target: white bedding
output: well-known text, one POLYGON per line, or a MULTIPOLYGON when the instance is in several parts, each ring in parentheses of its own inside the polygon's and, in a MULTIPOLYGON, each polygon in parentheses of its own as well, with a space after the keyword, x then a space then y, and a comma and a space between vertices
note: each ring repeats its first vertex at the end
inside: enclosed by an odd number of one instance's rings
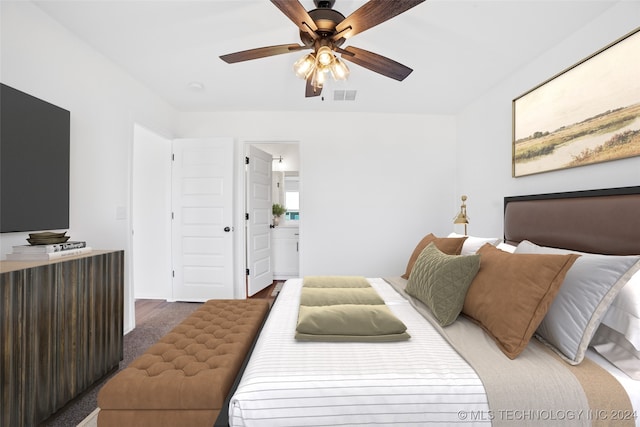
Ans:
MULTIPOLYGON (((282 426, 411 425, 423 425, 429 423, 469 423, 474 414, 479 418, 488 413, 488 406, 482 383, 474 371, 412 307, 406 300, 381 279, 369 279, 374 287, 397 317, 405 323, 411 336, 409 341, 382 343, 349 343, 297 342, 294 338, 302 279, 293 279, 286 282, 266 323, 229 408, 229 421, 231 426, 282 426)), ((471 424, 490 425, 490 421, 480 419, 471 424)))
MULTIPOLYGON (((450 424, 491 425, 489 408, 483 386, 476 373, 407 301, 382 279, 368 279, 397 317, 405 323, 412 338, 408 341, 383 343, 349 343, 298 342, 294 338, 302 279, 293 279, 286 282, 264 327, 245 372, 229 406, 229 422, 231 426, 296 426, 401 425, 450 424)), ((627 390, 636 411, 640 410, 640 386, 636 381, 619 379, 627 390)), ((616 368, 590 350, 588 357, 615 374, 616 368)), ((636 426, 640 427, 640 419, 636 418, 636 426)))

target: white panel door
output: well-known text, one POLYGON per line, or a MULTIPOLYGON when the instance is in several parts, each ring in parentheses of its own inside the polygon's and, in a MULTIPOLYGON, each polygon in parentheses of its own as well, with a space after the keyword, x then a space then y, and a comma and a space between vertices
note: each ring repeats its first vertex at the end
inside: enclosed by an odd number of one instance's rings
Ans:
POLYGON ((232 235, 233 203, 233 140, 229 138, 214 138, 210 139, 179 139, 173 141, 172 196, 172 249, 173 271, 172 296, 175 301, 205 301, 209 299, 230 299, 234 298, 233 273, 233 239, 232 235))
POLYGON ((247 264, 249 272, 247 279, 247 295, 251 296, 273 283, 273 274, 271 266, 271 250, 270 228, 272 216, 272 155, 250 145, 248 151, 249 163, 247 169, 246 188, 247 200, 247 211, 249 218, 247 222, 247 264))

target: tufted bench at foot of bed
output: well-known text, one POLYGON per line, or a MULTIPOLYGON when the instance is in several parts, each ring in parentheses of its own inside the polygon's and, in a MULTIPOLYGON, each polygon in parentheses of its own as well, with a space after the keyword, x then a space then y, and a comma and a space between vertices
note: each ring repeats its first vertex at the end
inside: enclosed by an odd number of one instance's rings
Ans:
POLYGON ((123 370, 119 372, 103 386, 98 395, 98 427, 151 426, 213 426, 244 360, 247 355, 269 309, 268 300, 209 300, 123 370))

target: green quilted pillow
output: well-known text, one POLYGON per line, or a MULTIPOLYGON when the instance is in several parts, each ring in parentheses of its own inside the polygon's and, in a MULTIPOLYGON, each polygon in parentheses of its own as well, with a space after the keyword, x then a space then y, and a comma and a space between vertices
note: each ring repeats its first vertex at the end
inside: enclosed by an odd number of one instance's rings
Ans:
POLYGON ((421 301, 429 307, 440 324, 446 326, 454 322, 460 313, 463 307, 467 291, 480 266, 480 255, 471 255, 465 256, 444 254, 431 242, 420 254, 410 274, 406 288, 406 292, 421 301))

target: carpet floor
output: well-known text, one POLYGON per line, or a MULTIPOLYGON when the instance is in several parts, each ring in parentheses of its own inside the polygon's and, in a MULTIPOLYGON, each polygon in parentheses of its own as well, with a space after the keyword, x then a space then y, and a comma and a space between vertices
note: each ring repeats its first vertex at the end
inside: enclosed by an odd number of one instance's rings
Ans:
POLYGON ((133 330, 124 336, 123 343, 123 359, 119 365, 119 369, 108 377, 97 383, 83 394, 75 399, 53 415, 42 425, 48 427, 71 427, 79 424, 97 408, 97 395, 99 390, 109 378, 127 366, 136 358, 143 353, 152 345, 190 314, 200 307, 203 303, 192 303, 176 302, 168 304, 150 315, 133 330))

